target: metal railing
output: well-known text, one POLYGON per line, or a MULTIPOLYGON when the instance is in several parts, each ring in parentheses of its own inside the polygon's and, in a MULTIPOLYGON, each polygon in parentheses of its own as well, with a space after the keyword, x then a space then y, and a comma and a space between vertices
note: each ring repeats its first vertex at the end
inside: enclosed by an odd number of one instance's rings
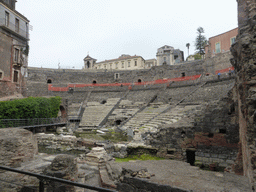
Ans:
POLYGON ((48 125, 64 124, 66 123, 66 119, 64 118, 37 118, 33 119, 0 119, 0 128, 17 127, 23 128, 24 127, 37 126, 48 125))
MULTIPOLYGON (((49 181, 59 182, 65 184, 82 188, 94 190, 100 192, 118 192, 116 191, 99 187, 92 186, 80 183, 74 182, 71 181, 58 178, 44 175, 28 172, 20 170, 7 167, 1 166, 0 165, 0 169, 7 171, 9 171, 14 172, 31 176, 36 178, 39 179, 39 192, 44 192, 44 190, 46 186, 46 182, 49 181)), ((2 179, 1 181, 3 181, 2 179)), ((13 184, 15 184, 14 182, 13 184)))

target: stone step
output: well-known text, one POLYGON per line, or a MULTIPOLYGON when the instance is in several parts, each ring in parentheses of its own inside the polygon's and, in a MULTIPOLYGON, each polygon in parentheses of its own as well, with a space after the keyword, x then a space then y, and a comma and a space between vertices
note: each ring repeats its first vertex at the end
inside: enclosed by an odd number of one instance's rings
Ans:
POLYGON ((101 182, 104 188, 105 187, 109 187, 115 189, 116 189, 116 186, 114 182, 109 176, 107 171, 106 168, 100 168, 99 170, 101 182))

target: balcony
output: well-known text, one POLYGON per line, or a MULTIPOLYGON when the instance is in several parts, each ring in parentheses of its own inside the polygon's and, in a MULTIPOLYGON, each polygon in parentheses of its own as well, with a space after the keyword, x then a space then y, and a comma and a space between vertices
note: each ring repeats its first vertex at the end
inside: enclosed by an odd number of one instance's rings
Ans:
POLYGON ((8 25, 7 25, 5 20, 4 18, 0 18, 0 28, 2 28, 7 31, 11 33, 16 36, 25 40, 29 40, 29 32, 27 32, 19 27, 19 28, 18 30, 16 25, 15 27, 15 24, 9 21, 8 25))

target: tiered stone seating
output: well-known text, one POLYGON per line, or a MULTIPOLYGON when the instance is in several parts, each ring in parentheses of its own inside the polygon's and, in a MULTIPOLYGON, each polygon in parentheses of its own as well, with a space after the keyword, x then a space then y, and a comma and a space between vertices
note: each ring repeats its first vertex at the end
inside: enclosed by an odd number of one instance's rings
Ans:
POLYGON ((154 132, 156 131, 164 125, 168 124, 172 124, 177 122, 183 118, 185 117, 189 117, 192 113, 194 114, 198 107, 198 105, 193 105, 189 106, 177 106, 170 109, 171 110, 165 113, 162 113, 153 119, 149 122, 145 124, 141 127, 141 131, 144 132, 151 131, 149 132, 154 132))
POLYGON ((88 102, 82 117, 82 119, 80 123, 80 127, 98 127, 101 123, 111 111, 113 109, 120 99, 121 98, 109 98, 105 104, 101 104, 97 102, 88 102))
POLYGON ((169 107, 169 105, 158 105, 160 106, 156 108, 152 106, 147 107, 142 111, 138 113, 138 114, 125 124, 123 128, 139 128, 144 124, 151 120, 152 119, 160 113, 169 107))
POLYGON ((81 103, 71 103, 73 104, 69 105, 68 116, 70 117, 74 116, 78 116, 78 113, 81 106, 81 103))

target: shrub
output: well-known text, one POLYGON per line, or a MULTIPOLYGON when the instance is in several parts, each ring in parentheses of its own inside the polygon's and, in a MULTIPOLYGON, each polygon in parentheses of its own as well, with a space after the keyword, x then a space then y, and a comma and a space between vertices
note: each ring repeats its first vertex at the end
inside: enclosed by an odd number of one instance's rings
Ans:
POLYGON ((52 118, 57 117, 61 102, 61 97, 53 97, 49 98, 37 97, 28 97, 28 98, 16 100, 8 101, 1 101, 0 104, 0 119, 24 119, 43 118, 52 118))

